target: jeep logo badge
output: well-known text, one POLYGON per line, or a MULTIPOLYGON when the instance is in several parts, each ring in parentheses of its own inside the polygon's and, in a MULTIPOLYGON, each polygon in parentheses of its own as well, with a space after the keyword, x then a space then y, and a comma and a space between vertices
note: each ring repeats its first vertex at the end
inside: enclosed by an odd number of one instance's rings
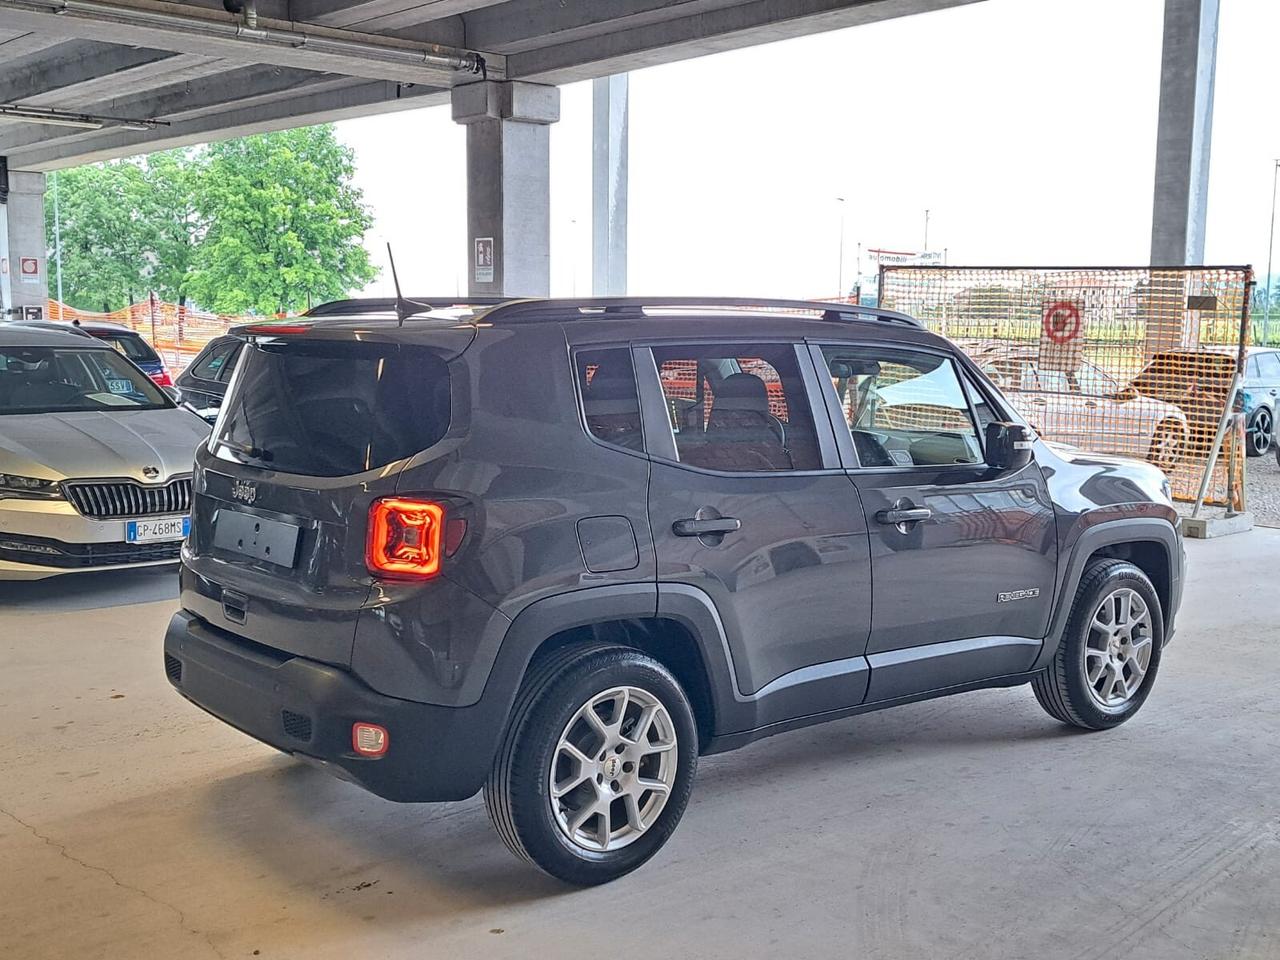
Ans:
POLYGON ((249 481, 235 480, 233 482, 231 494, 234 499, 239 500, 247 504, 252 504, 256 499, 257 492, 255 483, 249 481))

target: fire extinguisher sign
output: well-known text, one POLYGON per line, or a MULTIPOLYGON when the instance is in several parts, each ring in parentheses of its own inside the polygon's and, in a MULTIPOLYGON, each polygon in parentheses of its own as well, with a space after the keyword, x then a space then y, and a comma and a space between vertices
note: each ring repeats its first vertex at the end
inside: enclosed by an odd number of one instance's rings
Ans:
POLYGON ((21 283, 36 284, 41 281, 41 263, 39 257, 19 257, 19 274, 21 283))

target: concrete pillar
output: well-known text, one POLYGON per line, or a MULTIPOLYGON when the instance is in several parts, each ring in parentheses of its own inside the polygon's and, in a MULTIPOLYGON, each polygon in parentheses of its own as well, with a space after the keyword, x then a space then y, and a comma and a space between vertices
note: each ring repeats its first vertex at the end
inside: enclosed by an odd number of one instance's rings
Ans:
POLYGON ((519 81, 484 81, 455 87, 452 92, 452 113, 454 121, 467 125, 468 287, 471 295, 496 295, 516 297, 548 296, 550 287, 550 253, 549 125, 559 119, 559 88, 519 81))
POLYGON ((1165 0, 1163 43, 1151 253, 1151 264, 1165 266, 1203 263, 1218 27, 1219 0, 1165 0))
POLYGON ((48 306, 47 249, 45 235, 44 204, 45 174, 20 171, 8 171, 8 198, 0 206, 0 319, 28 318, 44 319, 48 306))
POLYGON ((621 296, 627 293, 627 256, 629 79, 626 73, 593 80, 593 147, 592 190, 593 228, 593 295, 598 296, 621 296))

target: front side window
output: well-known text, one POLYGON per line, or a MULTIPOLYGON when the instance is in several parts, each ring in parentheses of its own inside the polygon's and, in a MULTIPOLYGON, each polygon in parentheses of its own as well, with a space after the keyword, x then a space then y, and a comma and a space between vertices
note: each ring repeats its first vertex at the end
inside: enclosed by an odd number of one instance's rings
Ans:
POLYGON ((1107 373, 1100 368, 1084 361, 1077 372, 1077 377, 1081 393, 1089 396, 1102 397, 1112 397, 1117 395, 1122 391, 1119 383, 1107 373))
POLYGON ((1280 381, 1280 355, 1272 352, 1260 353, 1256 358, 1260 377, 1269 382, 1275 382, 1280 381))
POLYGON ((162 409, 172 405, 150 379, 114 350, 105 348, 71 349, 40 347, 0 347, 0 415, 90 411, 114 409, 162 409))
POLYGON ((585 422, 589 433, 597 439, 629 449, 640 451, 644 448, 639 401, 631 353, 627 347, 580 351, 576 356, 576 366, 585 422))
POLYGON ((946 357, 895 348, 857 347, 823 347, 823 352, 837 397, 844 412, 861 466, 886 467, 939 466, 982 462, 982 447, 954 364, 946 357))
POLYGON ((816 432, 792 344, 736 344, 710 346, 662 346, 653 349, 679 460, 694 467, 733 472, 762 472, 819 469, 821 464, 816 432))

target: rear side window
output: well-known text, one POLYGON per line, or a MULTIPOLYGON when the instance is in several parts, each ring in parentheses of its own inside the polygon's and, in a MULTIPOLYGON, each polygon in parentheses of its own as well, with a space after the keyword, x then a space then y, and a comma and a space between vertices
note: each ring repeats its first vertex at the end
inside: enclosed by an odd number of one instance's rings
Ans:
POLYGON ((193 377, 212 381, 219 379, 219 375, 227 365, 227 361, 237 345, 235 341, 228 341, 213 347, 192 365, 190 372, 193 377))
POLYGON ((215 452, 221 457, 294 474, 313 476, 344 476, 367 471, 415 454, 437 443, 448 429, 450 414, 450 384, 447 363, 432 351, 421 347, 363 342, 268 341, 246 345, 217 429, 215 452))
POLYGON ((680 462, 721 471, 748 472, 820 469, 821 462, 816 433, 792 344, 734 344, 718 346, 654 347, 654 355, 680 462))
POLYGON ((600 440, 639 452, 644 448, 638 393, 630 350, 625 348, 580 351, 576 356, 576 365, 585 422, 590 434, 600 440))

